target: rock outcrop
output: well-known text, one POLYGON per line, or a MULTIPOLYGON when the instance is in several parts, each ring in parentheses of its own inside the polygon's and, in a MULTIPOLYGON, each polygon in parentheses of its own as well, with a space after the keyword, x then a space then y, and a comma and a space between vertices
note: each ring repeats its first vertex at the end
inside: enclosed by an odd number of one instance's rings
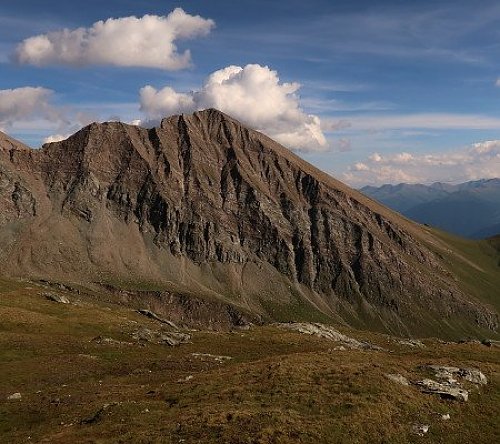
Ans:
POLYGON ((293 320, 299 312, 303 318, 326 317, 351 324, 400 333, 417 332, 441 332, 444 319, 447 329, 497 328, 498 314, 464 293, 435 252, 426 246, 434 241, 413 224, 326 175, 275 142, 218 111, 208 110, 188 115, 173 116, 163 120, 158 128, 147 129, 115 122, 87 126, 64 141, 47 144, 34 151, 3 135, 0 140, 0 262, 3 273, 87 284, 111 284, 119 287, 153 285, 177 294, 230 304, 239 312, 256 314, 263 319, 293 320))
POLYGON ((315 336, 319 338, 324 338, 328 340, 340 343, 345 348, 357 350, 365 349, 366 350, 373 350, 384 351, 384 349, 364 341, 362 342, 341 333, 332 327, 330 326, 318 323, 297 323, 293 322, 291 323, 287 323, 279 324, 280 327, 286 329, 308 335, 315 336))
POLYGON ((456 400, 466 402, 469 396, 469 392, 457 385, 437 382, 431 379, 424 379, 415 383, 424 393, 436 394, 444 398, 456 400))
POLYGON ((54 302, 64 304, 70 304, 70 302, 68 298, 62 295, 55 294, 51 293, 48 293, 44 294, 46 298, 47 299, 54 302))

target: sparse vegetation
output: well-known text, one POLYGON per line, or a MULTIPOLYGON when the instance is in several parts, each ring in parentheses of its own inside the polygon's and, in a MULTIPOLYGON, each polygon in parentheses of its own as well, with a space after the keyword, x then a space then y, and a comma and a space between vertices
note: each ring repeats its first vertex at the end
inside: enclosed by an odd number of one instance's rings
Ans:
POLYGON ((500 437, 500 354, 497 348, 474 343, 446 344, 433 339, 424 340, 425 348, 409 347, 381 334, 362 332, 343 332, 386 348, 392 352, 335 349, 335 343, 270 326, 224 332, 193 331, 191 343, 175 347, 148 343, 140 345, 132 341, 130 334, 139 325, 158 329, 158 323, 126 307, 98 301, 81 293, 59 292, 78 304, 58 304, 41 296, 46 289, 36 284, 3 280, 0 284, 0 434, 2 442, 99 443, 198 443, 288 443, 399 443, 418 442, 455 443, 493 443, 500 437), (429 376, 418 366, 429 363, 478 367, 488 376, 489 385, 472 389, 469 402, 462 403, 444 400, 395 383, 385 377, 385 373, 400 373, 410 380, 429 376), (414 423, 430 424, 430 430, 424 438, 412 434, 414 423), (199 359, 194 353, 231 356, 232 360, 199 359), (130 344, 104 344, 92 340, 97 336, 107 337, 130 344), (6 400, 14 392, 22 393, 21 400, 6 400), (448 413, 452 419, 444 422, 440 415, 448 413))
POLYGON ((475 241, 462 238, 440 231, 434 230, 437 235, 446 242, 450 248, 441 250, 450 269, 460 280, 464 288, 479 300, 491 304, 498 312, 500 309, 500 252, 498 238, 494 238, 489 240, 475 241))

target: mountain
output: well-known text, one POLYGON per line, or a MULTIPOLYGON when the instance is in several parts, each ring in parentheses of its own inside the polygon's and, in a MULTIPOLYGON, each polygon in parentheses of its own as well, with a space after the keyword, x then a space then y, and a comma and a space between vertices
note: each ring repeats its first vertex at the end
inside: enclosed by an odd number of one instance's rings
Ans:
MULTIPOLYGON (((495 307, 451 271, 457 267, 446 258, 451 247, 433 232, 405 219, 317 169, 261 133, 249 129, 223 113, 212 109, 188 115, 177 115, 164 119, 158 128, 147 129, 116 122, 89 125, 66 140, 45 145, 36 151, 2 134, 0 141, 0 268, 5 276, 47 280, 105 291, 116 291, 124 298, 145 297, 154 300, 159 312, 172 310, 172 303, 213 310, 206 317, 216 316, 224 309, 233 319, 274 320, 321 319, 392 332, 463 335, 467 332, 498 328, 498 314, 495 307)), ((458 253, 452 259, 468 270, 475 265, 458 253)), ((491 277, 483 270, 485 283, 491 277)))
POLYGON ((470 236, 473 238, 480 239, 484 239, 498 235, 500 232, 500 222, 495 224, 487 226, 486 226, 475 232, 470 236))
POLYGON ((437 183, 431 185, 413 184, 385 185, 378 187, 367 186, 361 189, 363 193, 414 220, 420 223, 424 223, 444 230, 454 234, 474 239, 485 238, 500 233, 500 179, 486 179, 454 185, 437 183))
POLYGON ((369 186, 363 187, 360 191, 367 195, 388 206, 394 210, 404 214, 407 211, 418 205, 425 204, 448 195, 448 192, 437 186, 436 187, 419 184, 408 184, 403 183, 396 185, 392 185, 388 184, 377 187, 369 186))

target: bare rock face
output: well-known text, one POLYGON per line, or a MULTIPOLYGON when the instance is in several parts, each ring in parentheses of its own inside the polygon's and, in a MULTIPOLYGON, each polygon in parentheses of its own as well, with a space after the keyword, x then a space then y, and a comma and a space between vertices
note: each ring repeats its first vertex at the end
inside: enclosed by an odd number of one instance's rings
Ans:
POLYGON ((64 141, 44 145, 41 150, 31 150, 8 138, 0 139, 0 246, 8 244, 1 233, 9 229, 9 247, 0 249, 2 268, 8 274, 44 277, 68 281, 120 285, 135 282, 153 282, 168 291, 228 303, 245 312, 279 320, 325 316, 355 325, 400 332, 431 331, 446 318, 446 323, 496 329, 499 315, 469 298, 416 233, 417 227, 311 166, 275 142, 214 109, 188 115, 173 116, 163 120, 160 127, 149 129, 117 123, 91 124, 64 141), (8 228, 16 221, 16 231, 8 228))
POLYGON ((29 155, 30 151, 29 148, 1 133, 0 134, 0 161, 5 159, 6 163, 0 162, 0 226, 4 226, 8 223, 18 219, 30 218, 36 215, 36 204, 35 199, 32 193, 23 182, 16 169, 8 168, 17 161, 18 156, 29 155))

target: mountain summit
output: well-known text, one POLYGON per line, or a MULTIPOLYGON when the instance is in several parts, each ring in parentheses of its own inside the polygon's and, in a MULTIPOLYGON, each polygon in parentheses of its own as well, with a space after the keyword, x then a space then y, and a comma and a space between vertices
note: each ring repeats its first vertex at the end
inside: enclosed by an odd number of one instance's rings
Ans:
POLYGON ((440 251, 449 248, 429 230, 412 223, 320 171, 274 141, 213 108, 190 115, 177 115, 164 119, 158 128, 147 129, 115 122, 89 125, 64 141, 46 144, 39 150, 32 150, 6 136, 0 136, 0 264, 3 274, 100 287, 150 286, 187 297, 227 304, 254 317, 283 320, 328 318, 338 322, 395 332, 460 332, 497 328, 498 316, 495 310, 473 298, 450 271, 440 251))

